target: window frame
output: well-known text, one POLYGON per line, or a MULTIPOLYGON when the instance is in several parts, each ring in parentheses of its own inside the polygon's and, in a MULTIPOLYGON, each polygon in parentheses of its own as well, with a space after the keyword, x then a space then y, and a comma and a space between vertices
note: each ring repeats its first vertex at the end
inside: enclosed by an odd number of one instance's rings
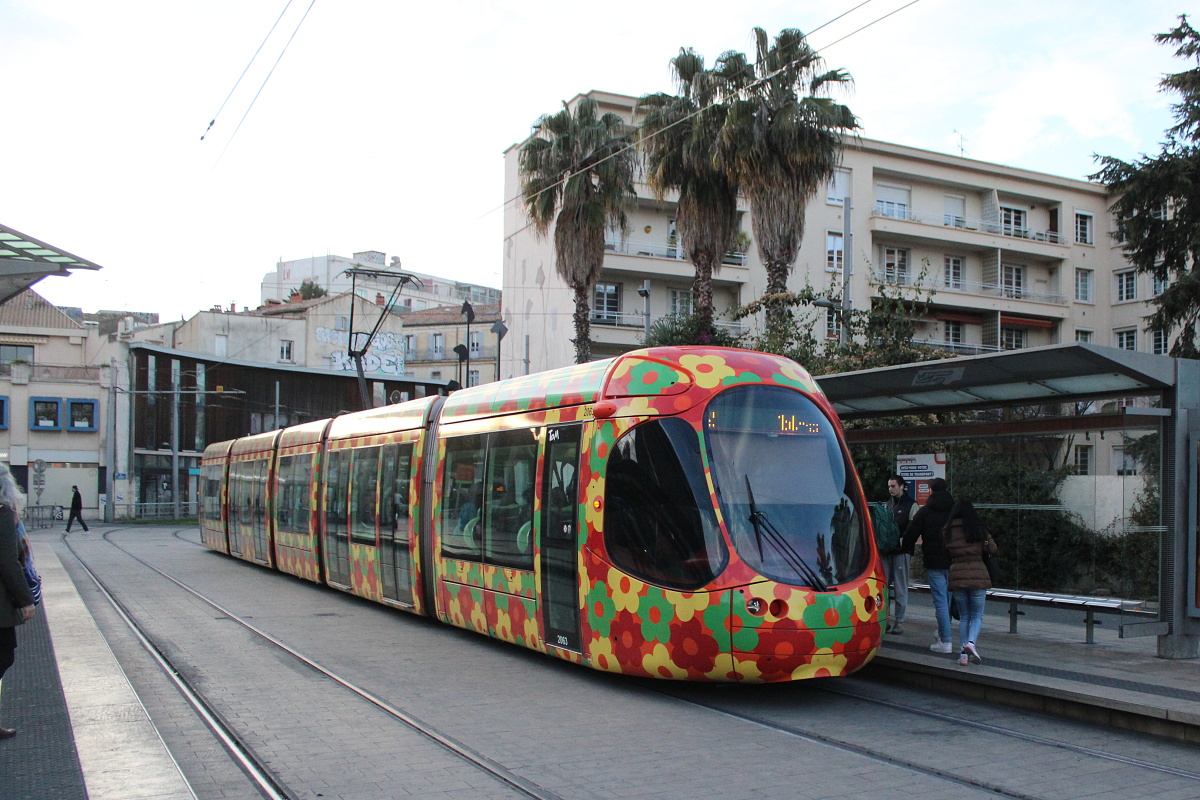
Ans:
POLYGON ((1170 348, 1169 336, 1164 332, 1160 330, 1150 330, 1151 344, 1151 352, 1156 355, 1168 355, 1170 348))
POLYGON ((826 271, 839 274, 843 271, 845 262, 844 235, 843 231, 826 230, 826 271))
POLYGON ((61 431, 62 429, 64 407, 62 398, 31 396, 29 399, 29 429, 32 431, 61 431), (37 403, 52 403, 56 406, 55 421, 55 425, 51 426, 41 426, 36 424, 36 419, 37 403))
POLYGON ((1094 462, 1094 446, 1089 444, 1075 444, 1073 454, 1073 474, 1085 476, 1093 474, 1094 462))
POLYGON ((840 207, 844 205, 844 199, 850 195, 850 181, 852 173, 850 169, 840 167, 835 169, 833 174, 827 182, 827 193, 826 204, 840 207), (844 186, 843 190, 839 192, 839 186, 844 186))
POLYGON ((68 432, 94 432, 98 430, 98 400, 87 398, 67 398, 63 412, 63 425, 68 432), (91 426, 74 426, 73 421, 73 408, 77 406, 91 406, 91 426))
POLYGON ((0 395, 0 430, 9 430, 10 397, 6 395, 0 395))
POLYGON ((1002 263, 1000 267, 1000 288, 1002 297, 1014 299, 1023 299, 1025 294, 1025 280, 1027 272, 1026 266, 1022 264, 1002 263))
POLYGON ((31 364, 34 363, 35 347, 32 345, 10 344, 0 344, 0 364, 7 364, 11 365, 17 361, 24 361, 31 364), (5 355, 3 351, 10 348, 13 351, 11 356, 5 355))
POLYGON ((1118 349, 1133 351, 1137 351, 1137 326, 1113 329, 1113 346, 1118 349), (1127 339, 1133 346, 1126 348, 1122 342, 1127 339))
POLYGON ((1094 214, 1087 212, 1082 212, 1077 210, 1075 213, 1075 244, 1095 245, 1095 223, 1094 214))
POLYGON ((1075 302, 1094 303, 1095 270, 1090 268, 1075 267, 1075 302))
POLYGON ((965 325, 962 321, 948 320, 944 320, 943 338, 944 344, 960 346, 965 344, 965 325))
POLYGON ((1138 298, 1136 269, 1126 269, 1114 273, 1114 303, 1135 302, 1138 298))
POLYGON ((1000 346, 1003 351, 1010 351, 1028 348, 1028 333, 1027 329, 1013 326, 1001 326, 1000 335, 1000 346))
POLYGON ((1001 230, 1002 235, 1021 238, 1029 237, 1028 212, 1024 209, 1001 205, 999 211, 1001 230))
POLYGON ((614 282, 598 283, 594 286, 593 295, 592 320, 604 324, 616 324, 620 321, 621 307, 622 284, 614 282))
POLYGON ((910 250, 907 248, 889 247, 884 246, 883 251, 884 281, 899 286, 907 286, 909 275, 909 262, 910 250))
POLYGON ((1094 329, 1087 329, 1075 328, 1075 341, 1078 343, 1092 343, 1094 340, 1094 329))
POLYGON ((672 315, 691 315, 695 313, 694 294, 691 289, 684 289, 670 288, 670 307, 672 315))
POLYGON ((280 348, 279 361, 286 363, 294 363, 294 340, 280 339, 280 348))
POLYGON ((943 283, 945 288, 962 290, 964 286, 965 260, 964 256, 944 254, 943 273, 944 278, 943 283))

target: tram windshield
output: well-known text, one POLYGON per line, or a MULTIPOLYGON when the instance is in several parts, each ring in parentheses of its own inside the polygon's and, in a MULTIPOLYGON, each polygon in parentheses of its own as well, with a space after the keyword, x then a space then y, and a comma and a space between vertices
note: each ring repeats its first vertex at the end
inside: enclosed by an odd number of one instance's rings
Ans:
POLYGON ((800 393, 780 387, 748 386, 731 388, 714 398, 706 409, 703 426, 707 452, 720 507, 735 549, 744 561, 767 578, 822 590, 857 577, 866 569, 869 556, 862 510, 857 503, 853 472, 842 452, 833 425, 814 403, 800 393))
POLYGON ((690 424, 676 417, 645 422, 628 431, 614 446, 607 461, 604 526, 606 548, 614 565, 643 580, 664 587, 686 590, 702 588, 724 569, 728 556, 705 479, 698 434, 690 424))

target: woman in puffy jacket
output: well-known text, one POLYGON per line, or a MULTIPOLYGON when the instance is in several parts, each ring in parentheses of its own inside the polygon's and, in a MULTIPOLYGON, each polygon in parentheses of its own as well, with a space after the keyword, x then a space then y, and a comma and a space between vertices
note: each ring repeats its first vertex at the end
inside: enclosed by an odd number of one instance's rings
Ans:
POLYGON ((970 501, 958 499, 949 513, 949 521, 943 531, 943 541, 950 557, 949 586, 960 613, 959 633, 962 648, 958 663, 964 667, 969 663, 979 664, 982 660, 975 645, 981 629, 987 588, 991 588, 990 574, 982 559, 985 547, 993 556, 998 552, 986 526, 970 501))
MULTIPOLYGON (((34 599, 26 579, 21 563, 17 525, 26 500, 6 466, 0 464, 0 680, 13 663, 17 644, 16 626, 32 619, 35 609, 34 599)), ((16 734, 16 730, 0 727, 0 740, 10 738, 16 734)))

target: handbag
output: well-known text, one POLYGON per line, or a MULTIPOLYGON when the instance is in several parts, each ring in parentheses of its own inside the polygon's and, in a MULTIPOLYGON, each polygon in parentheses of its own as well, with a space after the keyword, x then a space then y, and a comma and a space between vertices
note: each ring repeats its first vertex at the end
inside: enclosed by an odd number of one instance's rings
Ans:
POLYGON ((997 546, 989 533, 981 549, 981 559, 988 572, 991 585, 995 587, 1003 581, 1003 574, 998 561, 994 552, 997 546))

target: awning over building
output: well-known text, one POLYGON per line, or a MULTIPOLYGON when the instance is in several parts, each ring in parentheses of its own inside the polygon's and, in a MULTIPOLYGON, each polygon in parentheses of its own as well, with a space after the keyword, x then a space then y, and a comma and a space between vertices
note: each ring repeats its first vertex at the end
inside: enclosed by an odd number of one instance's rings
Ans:
POLYGON ((67 276, 72 269, 100 270, 100 266, 0 224, 0 303, 4 303, 49 275, 67 276))
POLYGON ((819 377, 817 382, 842 418, 957 410, 1003 405, 1066 402, 1106 396, 1156 393, 1176 385, 1175 359, 1090 344, 1074 343, 886 367, 819 377))

